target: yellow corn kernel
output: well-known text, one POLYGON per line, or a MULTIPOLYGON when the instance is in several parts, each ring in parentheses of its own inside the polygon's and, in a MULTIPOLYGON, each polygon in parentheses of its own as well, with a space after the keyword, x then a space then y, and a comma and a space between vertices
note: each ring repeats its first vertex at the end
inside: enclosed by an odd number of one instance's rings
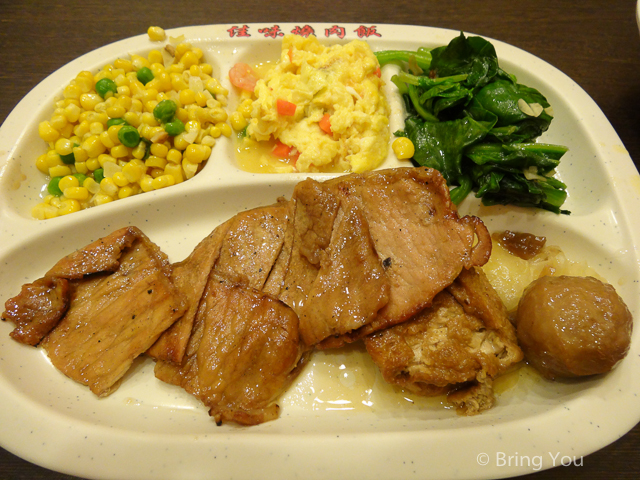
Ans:
POLYGON ((89 158, 85 163, 85 164, 90 171, 94 171, 97 169, 101 168, 100 162, 99 161, 97 157, 95 158, 89 158))
POLYGON ((171 175, 164 174, 153 179, 152 184, 153 188, 157 190, 158 189, 165 188, 171 186, 175 184, 175 178, 171 175))
POLYGON ((149 126, 153 127, 158 126, 158 123, 154 116, 152 112, 145 112, 141 114, 141 122, 149 126))
POLYGON ((160 27, 156 26, 150 26, 147 31, 149 37, 151 41, 164 41, 166 38, 165 30, 160 27))
POLYGON ((60 155, 68 155, 72 152, 74 147, 73 142, 66 138, 59 138, 55 143, 55 151, 60 155))
POLYGON ((158 90, 154 88, 150 88, 147 86, 143 92, 140 100, 142 101, 143 105, 150 101, 155 100, 156 100, 158 94, 158 90))
POLYGON ((90 133, 93 135, 99 135, 104 132, 104 126, 101 122, 97 121, 95 121, 90 124, 89 134, 90 133))
POLYGON ((125 176, 123 172, 119 171, 121 172, 115 172, 112 177, 113 182, 119 187, 123 187, 129 184, 130 183, 126 176, 125 176))
POLYGON ((228 90, 227 93, 223 93, 226 91, 221 85, 219 81, 215 78, 211 78, 205 83, 205 87, 208 91, 214 95, 218 94, 222 94, 228 94, 228 90))
POLYGON ((172 86, 172 88, 179 92, 183 90, 188 88, 188 84, 184 79, 183 75, 178 73, 170 73, 170 79, 172 86))
POLYGON ((127 109, 128 109, 130 105, 131 100, 131 91, 129 86, 127 85, 117 86, 118 99, 118 103, 127 109), (123 105, 121 101, 123 100, 128 100, 129 104, 128 106, 123 105))
POLYGON ((97 93, 93 92, 83 93, 80 97, 80 105, 87 111, 94 110, 96 105, 103 102, 102 98, 97 93))
POLYGON ((64 113, 63 113, 66 118, 68 122, 72 122, 73 123, 77 122, 80 114, 82 110, 81 109, 78 105, 72 104, 68 104, 64 109, 64 113))
POLYGON ((140 127, 141 121, 140 116, 137 112, 129 111, 124 114, 122 118, 130 125, 136 128, 140 127))
POLYGON ((209 130, 209 134, 215 139, 220 137, 222 134, 220 127, 216 126, 211 126, 209 130))
POLYGON ((185 132, 183 132, 174 137, 174 146, 177 150, 184 151, 190 144, 185 138, 185 132))
POLYGON ((89 191, 83 187, 78 186, 76 187, 69 187, 63 190, 64 196, 70 199, 81 200, 87 200, 89 197, 89 191))
POLYGON ((243 130, 248 124, 246 119, 240 112, 236 111, 231 114, 229 118, 229 123, 230 121, 231 126, 234 130, 239 131, 243 130))
POLYGON ((143 159, 146 154, 146 145, 145 143, 141 141, 138 145, 132 149, 131 154, 135 159, 143 159))
POLYGON ((192 65, 196 65, 200 62, 195 52, 191 51, 186 51, 180 58, 180 62, 183 64, 185 69, 189 69, 192 65))
POLYGON ((110 155, 108 154, 102 154, 98 156, 98 161, 100 165, 100 167, 104 168, 104 165, 109 162, 114 163, 116 163, 116 159, 110 155))
POLYGON ((156 88, 158 88, 159 92, 166 92, 172 90, 172 84, 169 72, 163 71, 157 75, 156 79, 158 83, 156 88))
POLYGON ((154 75, 155 76, 158 71, 157 68, 153 68, 155 64, 160 66, 162 70, 160 71, 164 71, 164 67, 163 62, 164 60, 162 54, 159 50, 151 50, 148 55, 148 59, 151 64, 152 64, 152 68, 151 68, 154 75))
POLYGON ((182 158, 182 153, 178 150, 174 148, 173 148, 168 151, 166 158, 169 162, 175 163, 177 164, 181 162, 182 158))
POLYGON ((212 65, 207 63, 202 63, 200 64, 201 72, 205 75, 212 75, 213 69, 212 65))
POLYGON ((163 144, 159 143, 155 143, 151 145, 150 150, 151 154, 160 157, 166 158, 167 154, 169 150, 167 146, 163 144))
POLYGON ((118 186, 114 183, 113 179, 108 177, 103 179, 102 179, 100 183, 100 188, 103 193, 112 197, 116 195, 118 190, 118 186))
POLYGON ((113 64, 116 68, 123 70, 126 73, 130 72, 133 70, 133 66, 131 61, 126 59, 116 59, 113 64))
POLYGON ((168 161, 164 158, 153 155, 152 155, 147 158, 145 162, 145 166, 149 168, 159 168, 164 169, 168 161))
POLYGON ((69 84, 65 87, 63 91, 63 95, 65 99, 79 99, 82 94, 82 90, 77 84, 76 86, 75 82, 69 84))
POLYGON ((183 65, 179 62, 174 62, 169 68, 169 73, 175 73, 182 74, 184 71, 184 65, 183 65))
POLYGON ((81 210, 80 204, 77 200, 73 199, 67 199, 61 202, 61 206, 58 210, 58 215, 65 215, 76 212, 81 210))
POLYGON ((177 45, 176 46, 175 53, 175 57, 176 59, 180 59, 185 53, 192 50, 192 46, 187 42, 182 42, 177 45))
POLYGON ((79 180, 74 176, 72 175, 68 175, 60 179, 59 185, 58 183, 60 189, 64 192, 67 188, 74 187, 78 187, 79 185, 79 180))
POLYGON ((105 113, 110 117, 108 118, 121 118, 126 112, 126 108, 122 106, 118 105, 113 105, 115 106, 109 107, 107 108, 105 113))
POLYGON ((49 174, 52 178, 62 176, 62 177, 73 174, 69 166, 65 165, 58 165, 49 168, 49 174))
POLYGON ((102 143, 99 136, 95 135, 91 135, 84 140, 82 144, 82 148, 86 151, 89 157, 97 157, 101 154, 105 152, 106 148, 102 143))
POLYGON ((205 135, 201 140, 200 143, 203 145, 205 145, 211 148, 214 146, 215 146, 216 141, 213 137, 209 135, 205 135))
POLYGON ((196 99, 196 96, 194 91, 188 88, 179 91, 179 100, 182 105, 189 105, 195 103, 196 99))
POLYGON ((46 142, 54 142, 58 139, 59 135, 59 131, 54 128, 49 121, 42 121, 38 127, 38 131, 40 138, 46 142))
POLYGON ((85 135, 89 132, 89 127, 90 123, 88 121, 84 120, 85 121, 80 121, 80 123, 79 124, 75 126, 73 131, 75 135, 82 138, 85 135))
POLYGON ((133 195, 134 195, 134 191, 132 187, 130 186, 124 186, 118 189, 118 198, 121 199, 129 197, 133 195))
POLYGON ((183 158, 184 159, 191 163, 199 164, 206 159, 206 149, 203 145, 191 144, 186 149, 184 153, 183 158))
POLYGON ((198 164, 188 162, 187 160, 183 160, 182 162, 182 166, 185 176, 186 179, 189 179, 193 177, 196 173, 198 168, 198 164))
POLYGON ((131 57, 132 66, 136 71, 143 67, 145 67, 149 68, 150 66, 150 62, 145 58, 141 56, 136 54, 132 54, 131 57))
POLYGON ((152 179, 154 179, 164 174, 164 170, 161 168, 153 167, 155 168, 151 168, 148 172, 148 175, 152 177, 152 179))
POLYGON ((77 162, 76 160, 75 164, 75 168, 77 173, 87 174, 89 170, 85 162, 77 162))
POLYGON ((58 216, 58 208, 52 206, 44 202, 43 202, 36 205, 31 211, 33 217, 39 220, 49 219, 58 216))
POLYGON ((90 177, 87 177, 83 182, 82 186, 88 191, 92 194, 97 194, 100 190, 100 184, 90 177))
POLYGON ((146 171, 146 165, 141 161, 132 160, 125 165, 122 169, 122 173, 128 181, 128 182, 132 183, 139 182, 143 177, 146 171))
POLYGON ((53 167, 59 165, 64 165, 60 156, 56 153, 54 149, 47 151, 46 158, 46 162, 48 166, 49 167, 53 167))
POLYGON ((53 196, 48 203, 57 209, 58 209, 62 206, 62 202, 60 198, 56 196, 53 196))
MULTIPOLYGON (((88 158, 89 158, 87 153, 82 147, 78 146, 74 146, 73 151, 76 164, 86 162, 88 158)), ((79 143, 79 138, 78 141, 79 143)))
POLYGON ((49 166, 47 162, 47 155, 45 154, 41 154, 36 160, 36 166, 43 174, 48 175, 49 171, 49 166))
POLYGON ((184 181, 182 168, 180 164, 168 163, 164 170, 164 174, 172 176, 175 184, 180 183, 184 181))
POLYGON ((153 179, 152 177, 148 175, 144 175, 141 179, 139 183, 141 188, 143 192, 148 192, 153 190, 153 179))
POLYGON ((412 142, 409 138, 403 137, 398 137, 393 141, 392 145, 392 149, 398 159, 408 159, 412 158, 415 152, 415 148, 412 142))
POLYGON ((223 135, 228 138, 231 136, 232 132, 231 127, 226 123, 218 123, 220 124, 216 124, 216 126, 219 126, 223 135))
POLYGON ((187 110, 183 108, 178 108, 176 112, 176 117, 184 123, 186 123, 189 119, 187 110))
POLYGON ((208 98, 204 92, 197 92, 195 96, 195 100, 199 107, 205 107, 207 103, 208 98))
POLYGON ((94 204, 97 205, 102 205, 113 201, 115 199, 114 198, 106 194, 102 193, 97 193, 99 194, 96 194, 93 200, 94 204))
POLYGON ((201 77, 202 75, 202 69, 199 65, 195 64, 189 67, 189 74, 194 77, 201 77))
POLYGON ((130 153, 130 149, 124 145, 120 144, 121 145, 117 145, 110 149, 110 152, 111 156, 117 159, 120 158, 128 157, 130 153))
MULTIPOLYGON (((100 140, 106 148, 112 148, 116 145, 115 144, 111 136, 108 131, 103 131, 100 135, 100 140)), ((109 128, 113 128, 113 126, 109 128)))

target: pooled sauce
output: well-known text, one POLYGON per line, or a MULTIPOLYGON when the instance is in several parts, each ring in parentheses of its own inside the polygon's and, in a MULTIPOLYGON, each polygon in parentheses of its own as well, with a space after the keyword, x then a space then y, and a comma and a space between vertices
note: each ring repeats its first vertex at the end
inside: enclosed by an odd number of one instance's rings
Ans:
POLYGON ((389 384, 383 379, 379 370, 367 353, 361 341, 335 350, 316 351, 309 362, 296 381, 283 396, 278 403, 282 406, 294 406, 307 411, 386 411, 410 408, 421 409, 456 409, 453 405, 447 401, 446 396, 424 397, 389 384))
POLYGON ((546 237, 537 236, 529 233, 515 232, 507 230, 503 232, 497 232, 492 235, 493 240, 499 243, 510 253, 524 260, 528 260, 536 256, 542 249, 545 245, 546 241, 546 237))

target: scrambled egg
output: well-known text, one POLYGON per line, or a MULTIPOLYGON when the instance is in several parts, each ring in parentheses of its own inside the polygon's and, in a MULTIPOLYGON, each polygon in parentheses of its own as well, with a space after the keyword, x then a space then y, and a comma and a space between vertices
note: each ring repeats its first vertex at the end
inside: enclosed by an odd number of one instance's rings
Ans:
POLYGON ((387 157, 389 137, 389 108, 383 93, 378 61, 366 42, 355 40, 345 45, 324 46, 314 37, 286 35, 283 39, 280 59, 255 86, 250 119, 246 132, 248 138, 259 142, 277 139, 279 147, 290 148, 291 162, 287 165, 289 171, 310 172, 318 171, 361 172, 376 168, 387 157))

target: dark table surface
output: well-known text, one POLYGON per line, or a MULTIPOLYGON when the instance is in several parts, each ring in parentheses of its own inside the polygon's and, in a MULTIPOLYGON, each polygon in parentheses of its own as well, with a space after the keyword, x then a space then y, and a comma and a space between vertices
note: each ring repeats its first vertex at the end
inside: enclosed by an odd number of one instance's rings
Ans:
MULTIPOLYGON (((561 70, 579 84, 598 104, 617 132, 637 167, 640 162, 640 39, 635 12, 636 3, 631 0, 486 0, 482 1, 452 0, 335 0, 321 3, 302 0, 294 2, 226 1, 186 2, 178 0, 146 2, 112 0, 108 2, 91 0, 9 2, 2 0, 0 4, 0 124, 23 97, 50 73, 81 55, 106 44, 145 32, 150 25, 159 25, 165 28, 207 24, 235 24, 281 22, 328 22, 380 24, 385 23, 422 25, 460 30, 500 40, 532 53, 561 70)), ((536 479, 550 479, 579 477, 591 479, 637 479, 640 475, 640 424, 616 442, 584 458, 581 466, 560 467, 530 475, 536 479)), ((0 449, 0 480, 66 480, 77 478, 41 468, 0 449)))

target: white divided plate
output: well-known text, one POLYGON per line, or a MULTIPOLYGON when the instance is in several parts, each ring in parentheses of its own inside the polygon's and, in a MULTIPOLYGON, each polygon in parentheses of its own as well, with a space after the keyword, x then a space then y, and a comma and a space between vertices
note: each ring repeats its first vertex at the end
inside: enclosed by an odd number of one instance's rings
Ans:
MULTIPOLYGON (((521 370, 502 383, 496 407, 480 415, 463 418, 436 400, 412 402, 384 384, 358 347, 318 354, 280 400, 282 418, 254 427, 216 426, 200 403, 180 389, 155 380, 150 360, 138 361, 117 392, 101 400, 54 369, 41 350, 16 343, 8 337, 13 325, 0 323, 0 446, 28 460, 55 470, 90 478, 146 479, 265 478, 495 478, 524 474, 572 461, 601 448, 625 434, 640 420, 640 329, 636 329, 628 357, 609 375, 573 382, 546 382, 521 370)), ((222 138, 202 172, 185 183, 52 220, 38 221, 30 217, 30 208, 37 202, 44 179, 35 167, 35 158, 46 150, 37 133, 38 122, 49 118, 64 85, 83 69, 93 70, 129 53, 145 53, 158 46, 143 35, 111 44, 80 57, 45 79, 22 100, 0 129, 0 301, 19 293, 22 284, 37 279, 62 256, 124 225, 137 225, 175 261, 183 259, 217 224, 241 210, 273 202, 279 195, 288 195, 304 175, 249 174, 236 168, 232 141, 222 138)), ((617 288, 636 318, 640 311, 639 224, 631 215, 640 211, 640 178, 615 131, 592 99, 571 79, 538 58, 504 43, 493 41, 503 68, 548 96, 556 117, 543 141, 569 146, 558 173, 569 186, 568 216, 515 208, 481 207, 475 199, 466 199, 460 212, 480 215, 491 231, 508 228, 547 236, 549 244, 560 245, 573 260, 584 260, 617 288)), ((333 43, 362 38, 375 50, 445 45, 459 32, 414 26, 300 23, 202 26, 174 29, 167 34, 181 36, 202 49, 215 74, 231 90, 226 73, 235 62, 255 63, 278 58, 281 33, 313 31, 324 42, 333 43)), ((389 84, 387 90, 393 110, 392 131, 402 127, 402 104, 389 84)), ((391 154, 382 167, 399 166, 391 154)), ((394 67, 387 67, 382 74, 388 82, 394 67)), ((237 101, 231 92, 230 110, 237 101)))

